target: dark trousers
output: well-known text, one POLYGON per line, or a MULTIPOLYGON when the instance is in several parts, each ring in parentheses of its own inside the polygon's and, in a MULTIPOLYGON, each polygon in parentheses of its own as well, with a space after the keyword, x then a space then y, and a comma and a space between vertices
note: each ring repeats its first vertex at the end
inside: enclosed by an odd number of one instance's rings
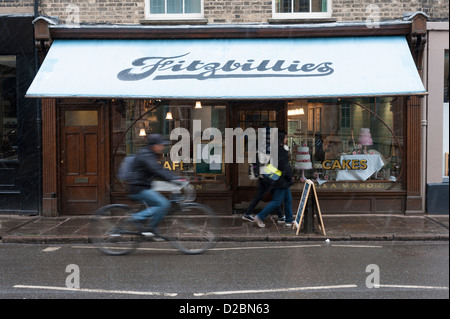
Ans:
MULTIPOLYGON (((272 190, 272 186, 270 182, 266 181, 265 179, 259 178, 258 181, 257 194, 250 204, 245 214, 246 215, 251 215, 253 211, 259 202, 262 200, 266 193, 272 190)), ((280 218, 284 216, 281 206, 277 207, 277 214, 280 218)))

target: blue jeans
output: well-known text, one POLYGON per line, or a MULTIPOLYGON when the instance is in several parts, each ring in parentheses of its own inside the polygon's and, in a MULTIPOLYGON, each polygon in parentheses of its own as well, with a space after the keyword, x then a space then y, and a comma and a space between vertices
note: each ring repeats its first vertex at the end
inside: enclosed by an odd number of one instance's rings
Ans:
POLYGON ((285 211, 286 223, 290 223, 293 221, 292 202, 292 197, 291 193, 290 188, 276 189, 276 187, 273 191, 273 197, 272 201, 268 204, 266 206, 257 216, 262 220, 263 220, 275 209, 279 207, 284 203, 285 211))
POLYGON ((138 193, 129 195, 130 198, 137 201, 143 202, 150 207, 133 215, 133 219, 137 221, 144 221, 152 218, 151 223, 151 227, 155 228, 168 212, 171 206, 171 202, 162 195, 157 192, 150 189, 144 189, 138 193))

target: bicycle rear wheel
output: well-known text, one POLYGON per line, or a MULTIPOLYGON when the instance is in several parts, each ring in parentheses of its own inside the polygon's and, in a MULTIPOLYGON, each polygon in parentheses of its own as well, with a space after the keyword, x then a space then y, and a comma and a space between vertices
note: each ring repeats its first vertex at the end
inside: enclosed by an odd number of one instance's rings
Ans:
POLYGON ((103 207, 96 212, 91 224, 91 230, 90 232, 92 241, 97 247, 102 252, 109 255, 125 255, 135 250, 138 244, 141 240, 141 234, 130 221, 130 207, 126 205, 114 204, 103 207))
POLYGON ((159 225, 158 234, 163 238, 169 241, 177 249, 187 254, 200 254, 213 247, 216 242, 217 218, 215 212, 207 206, 195 203, 189 203, 182 206, 183 210, 178 211, 166 217, 159 225))

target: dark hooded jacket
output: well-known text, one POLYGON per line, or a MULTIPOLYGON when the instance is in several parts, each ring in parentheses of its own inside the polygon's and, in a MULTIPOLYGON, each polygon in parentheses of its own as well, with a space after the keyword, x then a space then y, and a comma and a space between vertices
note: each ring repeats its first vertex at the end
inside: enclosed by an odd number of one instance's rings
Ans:
POLYGON ((151 150, 147 146, 139 150, 133 163, 133 166, 129 181, 130 189, 130 193, 138 193, 144 189, 150 189, 155 178, 159 178, 169 182, 181 178, 164 169, 158 161, 158 156, 151 150))
POLYGON ((292 182, 293 175, 289 162, 289 151, 288 151, 284 148, 284 144, 280 144, 279 148, 278 149, 278 169, 282 172, 282 176, 275 182, 273 187, 279 189, 284 188, 288 188, 294 184, 293 180, 292 182))

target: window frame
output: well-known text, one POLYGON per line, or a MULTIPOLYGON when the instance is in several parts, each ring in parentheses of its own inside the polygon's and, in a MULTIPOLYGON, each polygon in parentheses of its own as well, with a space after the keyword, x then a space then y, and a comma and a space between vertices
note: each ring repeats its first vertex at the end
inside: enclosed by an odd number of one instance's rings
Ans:
MULTIPOLYGON (((200 5, 201 11, 200 13, 180 13, 176 14, 160 13, 156 13, 152 14, 150 11, 151 6, 150 5, 150 0, 145 0, 145 19, 148 20, 196 20, 204 18, 204 0, 199 0, 201 1, 200 5)), ((165 6, 165 12, 167 12, 167 0, 164 0, 165 6)), ((185 0, 183 0, 183 12, 184 10, 185 0)))
MULTIPOLYGON (((17 54, 0 55, 0 58, 3 58, 5 62, 13 62, 14 73, 15 73, 14 77, 7 77, 14 78, 15 104, 15 113, 13 117, 11 113, 4 117, 6 113, 5 109, 1 108, 0 109, 1 114, 0 119, 1 123, 0 124, 0 152, 3 153, 2 149, 8 144, 2 139, 7 136, 3 134, 5 130, 11 129, 9 133, 16 132, 16 145, 13 145, 11 141, 8 141, 11 146, 11 154, 6 153, 7 155, 5 158, 3 154, 0 157, 0 163, 15 161, 17 162, 19 160, 18 143, 18 137, 19 139, 18 130, 19 126, 18 125, 19 116, 18 112, 19 108, 19 93, 17 69, 17 54), (12 120, 14 122, 9 123, 8 120, 12 120)), ((1 82, 4 80, 0 78, 1 82)))
MULTIPOLYGON (((325 12, 300 12, 282 13, 276 12, 276 1, 278 0, 272 0, 272 18, 275 19, 318 19, 331 18, 332 16, 332 1, 334 0, 327 0, 327 11, 325 12)), ((310 9, 311 11, 311 7, 310 5, 310 9)), ((294 7, 293 5, 292 8, 294 7)))

